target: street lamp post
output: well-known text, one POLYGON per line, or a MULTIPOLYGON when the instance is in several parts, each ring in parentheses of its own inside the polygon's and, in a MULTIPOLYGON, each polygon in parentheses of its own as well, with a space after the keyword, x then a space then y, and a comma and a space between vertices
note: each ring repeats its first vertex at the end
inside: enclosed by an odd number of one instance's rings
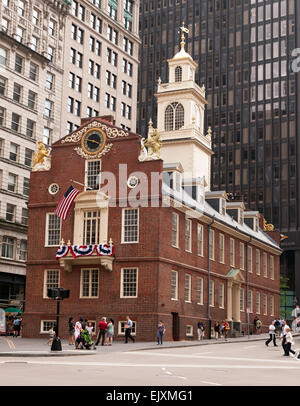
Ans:
POLYGON ((65 298, 69 298, 70 290, 65 289, 61 288, 55 288, 53 289, 48 289, 47 296, 56 300, 57 302, 56 326, 55 329, 55 336, 52 342, 51 349, 51 351, 62 351, 61 341, 59 337, 59 327, 60 307, 60 301, 64 299, 65 298))

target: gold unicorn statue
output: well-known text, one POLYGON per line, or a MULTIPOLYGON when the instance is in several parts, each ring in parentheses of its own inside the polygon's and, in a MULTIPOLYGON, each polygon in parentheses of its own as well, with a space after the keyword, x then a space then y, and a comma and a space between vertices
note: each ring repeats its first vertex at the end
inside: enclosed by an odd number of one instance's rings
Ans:
POLYGON ((159 133, 157 129, 153 128, 152 124, 153 124, 151 119, 150 118, 149 125, 148 135, 147 139, 142 139, 141 142, 141 148, 142 152, 146 153, 147 156, 152 157, 156 157, 158 160, 160 157, 160 152, 162 144, 161 138, 159 133), (146 149, 147 147, 148 151, 146 149))
POLYGON ((49 163, 50 159, 50 154, 51 150, 47 150, 44 145, 42 141, 38 141, 38 147, 37 151, 34 152, 32 168, 33 170, 44 169, 48 169, 47 167, 49 163))

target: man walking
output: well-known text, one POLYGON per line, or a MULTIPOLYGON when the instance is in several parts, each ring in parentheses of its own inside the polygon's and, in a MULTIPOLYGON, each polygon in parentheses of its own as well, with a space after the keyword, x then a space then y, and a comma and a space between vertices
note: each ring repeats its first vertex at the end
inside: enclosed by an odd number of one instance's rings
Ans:
POLYGON ((197 325, 198 341, 202 341, 204 337, 205 326, 204 326, 203 322, 198 321, 197 325))
POLYGON ((284 319, 282 322, 282 330, 281 334, 282 342, 282 347, 284 351, 285 354, 286 352, 285 347, 286 341, 287 328, 288 330, 289 328, 289 327, 284 319))
POLYGON ((273 345, 276 346, 277 346, 276 341, 275 325, 274 320, 269 327, 269 333, 270 337, 265 343, 267 347, 272 340, 273 340, 273 345))
POLYGON ((98 327, 99 327, 99 331, 97 341, 95 345, 98 346, 99 344, 100 338, 101 340, 101 345, 103 346, 105 341, 105 337, 108 325, 106 322, 106 317, 102 317, 102 319, 99 324, 98 327))
POLYGON ((130 318, 131 317, 127 316, 126 319, 127 320, 125 326, 125 343, 128 343, 128 338, 129 338, 133 341, 131 342, 135 342, 135 340, 132 336, 131 334, 132 330, 133 323, 130 318))

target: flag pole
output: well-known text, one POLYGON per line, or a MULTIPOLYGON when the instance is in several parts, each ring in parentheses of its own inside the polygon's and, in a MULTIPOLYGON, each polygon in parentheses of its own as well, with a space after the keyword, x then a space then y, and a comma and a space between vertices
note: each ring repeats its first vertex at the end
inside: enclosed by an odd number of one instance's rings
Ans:
POLYGON ((94 190, 90 187, 86 186, 86 185, 76 181, 72 179, 70 179, 70 181, 80 185, 86 188, 87 189, 94 190))

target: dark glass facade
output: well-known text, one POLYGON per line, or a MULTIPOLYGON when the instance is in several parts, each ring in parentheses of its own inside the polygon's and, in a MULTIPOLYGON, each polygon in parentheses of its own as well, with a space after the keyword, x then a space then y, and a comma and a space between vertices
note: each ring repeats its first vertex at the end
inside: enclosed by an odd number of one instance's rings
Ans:
POLYGON ((291 283, 300 301, 300 237, 298 232, 300 223, 299 186, 300 175, 297 160, 300 152, 297 137, 299 111, 298 94, 298 73, 294 71, 297 66, 293 52, 299 46, 300 12, 299 0, 143 0, 140 9, 140 35, 141 39, 138 116, 138 133, 146 134, 150 116, 156 126, 156 100, 154 96, 158 77, 164 82, 168 81, 167 59, 172 57, 179 48, 180 36, 178 32, 183 21, 189 30, 187 50, 199 66, 195 81, 200 85, 205 84, 208 103, 205 122, 206 128, 211 125, 213 134, 212 180, 211 185, 212 190, 226 190, 245 202, 248 209, 258 210, 264 214, 265 218, 288 237, 281 245, 287 251, 282 256, 282 274, 297 276, 291 283))

